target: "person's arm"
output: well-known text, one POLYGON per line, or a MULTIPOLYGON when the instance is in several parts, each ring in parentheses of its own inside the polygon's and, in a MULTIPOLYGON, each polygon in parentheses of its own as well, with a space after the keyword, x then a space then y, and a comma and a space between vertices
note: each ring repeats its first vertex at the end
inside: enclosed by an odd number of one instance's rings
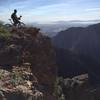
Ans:
POLYGON ((22 20, 21 19, 22 16, 18 17, 18 20, 22 20))

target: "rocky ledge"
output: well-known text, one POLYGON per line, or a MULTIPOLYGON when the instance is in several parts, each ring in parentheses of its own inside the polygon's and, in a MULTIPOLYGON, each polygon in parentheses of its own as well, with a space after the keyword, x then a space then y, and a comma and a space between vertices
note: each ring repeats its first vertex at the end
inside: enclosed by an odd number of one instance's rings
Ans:
POLYGON ((66 79, 60 78, 58 80, 58 100, 100 100, 100 94, 99 96, 100 90, 100 86, 96 87, 95 87, 90 84, 88 74, 81 74, 83 75, 76 76, 72 78, 64 78, 66 79))
POLYGON ((43 100, 43 93, 38 90, 38 84, 39 86, 37 78, 35 77, 31 71, 30 65, 29 63, 25 63, 24 65, 20 67, 16 66, 13 66, 12 70, 8 71, 3 69, 0 69, 0 100, 43 100))

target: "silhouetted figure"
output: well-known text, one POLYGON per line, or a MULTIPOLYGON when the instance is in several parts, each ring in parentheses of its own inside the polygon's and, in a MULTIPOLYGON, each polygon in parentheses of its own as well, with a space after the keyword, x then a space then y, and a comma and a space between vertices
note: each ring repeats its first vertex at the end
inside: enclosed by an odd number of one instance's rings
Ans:
POLYGON ((16 25, 20 23, 19 19, 20 20, 22 16, 18 17, 17 17, 16 13, 17 15, 17 10, 15 8, 14 11, 11 15, 11 17, 13 21, 14 24, 12 25, 16 26, 18 26, 16 25))

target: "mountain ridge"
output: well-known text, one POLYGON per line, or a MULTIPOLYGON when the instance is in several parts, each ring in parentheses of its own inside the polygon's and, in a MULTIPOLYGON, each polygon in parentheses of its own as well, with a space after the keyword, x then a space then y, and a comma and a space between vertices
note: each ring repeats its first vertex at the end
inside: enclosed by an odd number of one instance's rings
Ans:
POLYGON ((69 30, 62 31, 56 36, 52 39, 54 41, 52 41, 54 45, 57 50, 56 52, 57 56, 57 62, 59 69, 59 74, 63 76, 74 75, 74 72, 76 75, 81 73, 82 74, 86 71, 89 75, 91 77, 91 81, 92 81, 94 85, 96 81, 99 85, 100 76, 99 69, 98 71, 100 64, 100 32, 100 23, 92 25, 91 25, 85 28, 79 27, 74 27, 67 29, 69 30), (73 55, 69 56, 70 52, 73 55), (72 59, 75 58, 74 60, 72 59), (84 68, 85 70, 83 70, 84 68))
POLYGON ((100 52, 99 54, 100 46, 100 33, 99 35, 100 31, 100 23, 92 25, 91 25, 85 28, 79 27, 73 27, 68 29, 64 31, 59 32, 58 35, 57 35, 54 37, 52 39, 55 46, 61 48, 68 49, 75 52, 79 52, 83 54, 83 53, 86 54, 92 55, 96 57, 96 55, 99 59, 100 57, 100 52))

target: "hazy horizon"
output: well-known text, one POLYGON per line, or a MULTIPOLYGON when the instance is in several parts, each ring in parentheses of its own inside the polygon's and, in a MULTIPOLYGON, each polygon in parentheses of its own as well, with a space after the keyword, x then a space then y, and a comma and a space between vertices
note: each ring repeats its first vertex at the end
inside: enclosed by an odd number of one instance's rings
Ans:
POLYGON ((1 10, 0 16, 0 20, 7 21, 10 17, 10 16, 13 11, 13 9, 17 9, 18 11, 17 16, 21 15, 23 16, 22 20, 26 23, 47 23, 61 21, 85 21, 100 20, 100 1, 98 0, 67 0, 0 0, 0 12, 1 10))

